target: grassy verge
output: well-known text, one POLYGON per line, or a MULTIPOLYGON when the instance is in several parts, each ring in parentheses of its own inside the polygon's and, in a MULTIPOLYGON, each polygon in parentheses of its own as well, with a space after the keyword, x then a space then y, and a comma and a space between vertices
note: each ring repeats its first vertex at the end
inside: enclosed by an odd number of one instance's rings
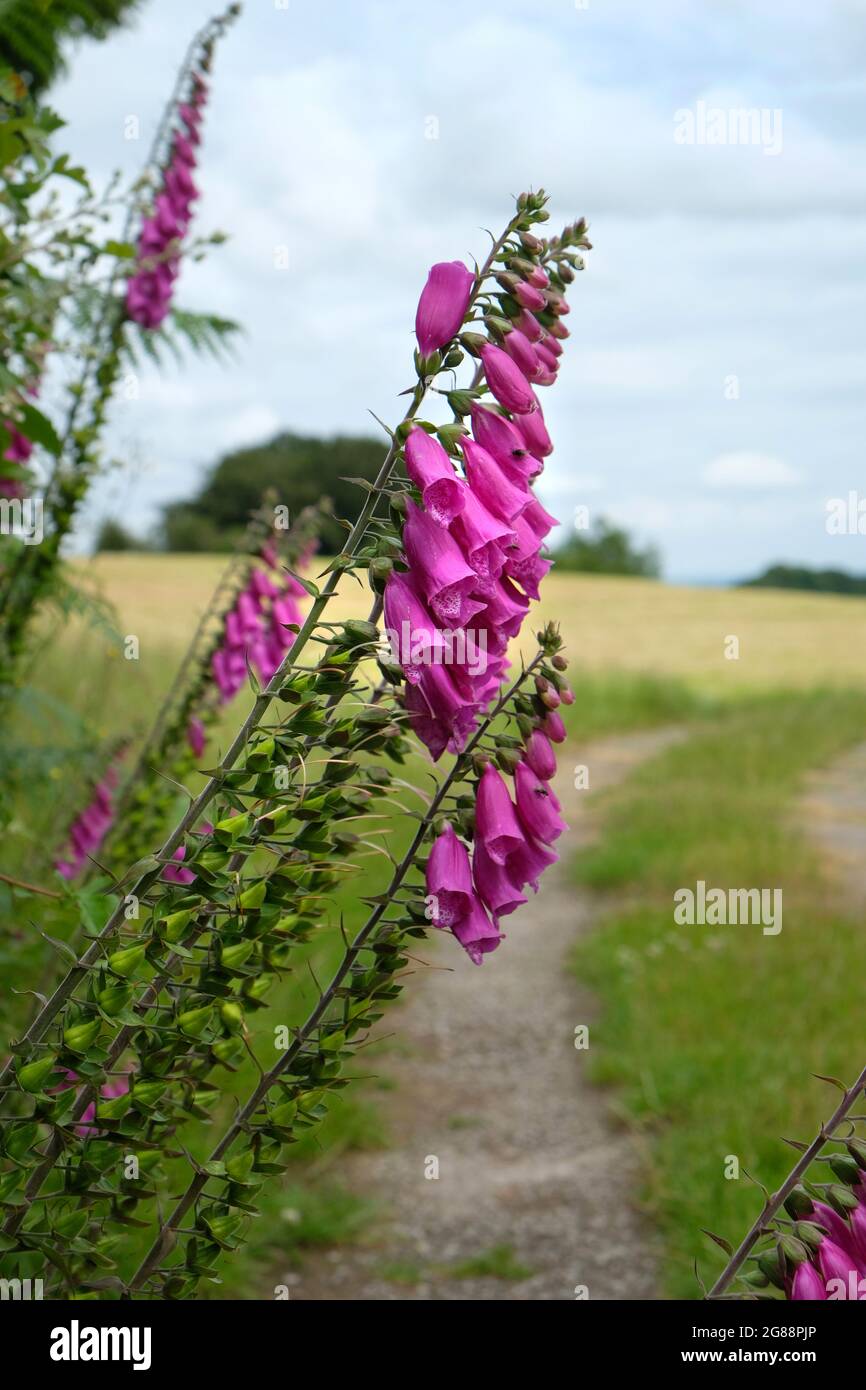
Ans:
POLYGON ((581 741, 623 731, 647 728, 711 715, 719 706, 716 698, 703 693, 679 678, 638 672, 613 671, 607 672, 580 671, 576 661, 570 674, 575 690, 575 704, 560 709, 571 738, 581 741))
POLYGON ((645 1198, 665 1237, 665 1290, 675 1298, 699 1297, 692 1266, 696 1257, 706 1278, 718 1268, 721 1254, 701 1233, 702 1226, 736 1241, 756 1214, 761 1199, 743 1169, 771 1188, 790 1167, 792 1152, 779 1137, 809 1138, 833 1102, 834 1090, 811 1077, 816 1072, 850 1078, 863 1063, 862 989, 866 952, 863 923, 835 902, 820 863, 791 822, 790 809, 807 769, 827 763, 866 735, 866 693, 824 692, 778 694, 721 709, 684 744, 673 747, 609 796, 603 811, 603 836, 575 863, 576 878, 600 891, 616 891, 617 907, 578 954, 575 968, 602 996, 602 1017, 593 1034, 595 1079, 618 1085, 621 1108, 646 1140, 645 1198), (784 927, 778 936, 763 936, 760 926, 676 926, 673 917, 673 893, 702 879, 710 886, 782 888, 784 927), (728 1155, 739 1158, 740 1180, 725 1179, 728 1155))

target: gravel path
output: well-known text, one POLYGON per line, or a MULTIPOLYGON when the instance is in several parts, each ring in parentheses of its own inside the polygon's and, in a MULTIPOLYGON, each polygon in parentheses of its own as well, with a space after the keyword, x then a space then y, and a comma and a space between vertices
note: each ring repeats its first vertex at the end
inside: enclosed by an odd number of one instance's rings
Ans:
POLYGON ((439 968, 421 969, 406 989, 405 1002, 385 1020, 394 1042, 366 1054, 395 1085, 378 1099, 392 1143, 386 1151, 344 1155, 334 1172, 351 1190, 380 1202, 383 1218, 361 1243, 305 1256, 301 1271, 275 1272, 276 1281, 289 1285, 292 1300, 572 1300, 581 1285, 590 1299, 650 1299, 657 1295, 652 1240, 635 1206, 636 1158, 629 1135, 613 1128, 606 1095, 586 1081, 587 1052, 575 1049, 575 1027, 593 1022, 594 1004, 567 966, 575 942, 592 925, 593 900, 569 881, 572 853, 592 835, 592 798, 678 737, 675 730, 658 730, 608 740, 562 755, 560 794, 571 829, 560 843, 563 862, 547 874, 540 895, 503 923, 509 939, 478 969, 446 938, 420 948, 419 954, 439 968), (575 791, 572 770, 576 762, 588 765, 591 790, 575 791), (476 1267, 484 1256, 493 1259, 498 1275, 476 1267), (438 1178, 428 1178, 432 1160, 438 1161, 438 1178), (475 1271, 454 1269, 475 1260, 475 1271))
POLYGON ((830 870, 833 885, 855 909, 861 909, 866 903, 866 875, 862 872, 866 858, 866 742, 850 750, 828 767, 814 772, 809 777, 797 810, 797 822, 820 851, 830 870))

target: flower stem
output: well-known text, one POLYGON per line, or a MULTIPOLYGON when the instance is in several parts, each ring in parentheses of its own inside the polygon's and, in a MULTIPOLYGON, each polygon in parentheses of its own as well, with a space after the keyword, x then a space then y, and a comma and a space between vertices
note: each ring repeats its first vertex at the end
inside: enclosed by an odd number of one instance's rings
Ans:
MULTIPOLYGON (((467 760, 490 726, 543 658, 540 652, 503 694, 481 724, 442 782, 424 817, 420 820, 414 835, 387 888, 347 949, 329 984, 321 993, 308 1018, 298 1031, 294 1041, 269 1071, 265 1073, 211 1154, 209 1163, 218 1162, 230 1147, 282 1073, 288 1068, 323 1017, 360 952, 392 903, 415 859, 429 828, 452 785, 463 777, 467 760)), ((200 1167, 168 1218, 162 1225, 151 1249, 128 1285, 130 1292, 140 1288, 159 1264, 175 1231, 208 1182, 210 1174, 200 1167)))
POLYGON ((830 1119, 822 1127, 777 1191, 768 1198, 758 1217, 709 1292, 707 1298, 716 1298, 723 1294, 740 1269, 771 1220, 775 1217, 783 1203, 805 1174, 825 1143, 831 1139, 836 1128, 848 1115, 856 1101, 866 1088, 866 1066, 852 1086, 847 1090, 830 1119))

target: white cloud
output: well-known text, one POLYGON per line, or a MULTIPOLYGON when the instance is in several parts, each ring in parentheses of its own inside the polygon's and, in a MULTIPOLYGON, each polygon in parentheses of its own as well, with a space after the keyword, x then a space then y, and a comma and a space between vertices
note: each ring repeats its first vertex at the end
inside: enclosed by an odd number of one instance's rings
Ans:
POLYGON ((756 452, 740 451, 722 454, 711 461, 704 469, 703 476, 704 482, 713 487, 745 489, 769 489, 794 486, 801 481, 799 473, 793 469, 783 460, 773 455, 756 452))
MULTIPOLYGON (((865 418, 860 328, 866 306, 862 251, 866 229, 866 145, 860 72, 866 52, 866 21, 860 0, 792 10, 789 0, 737 0, 701 7, 688 0, 614 0, 579 10, 565 0, 438 0, 435 13, 411 0, 332 0, 326 5, 250 5, 217 52, 203 145, 197 230, 224 227, 232 239, 202 263, 185 266, 179 289, 182 304, 239 318, 247 330, 230 367, 196 361, 163 378, 143 369, 141 404, 117 409, 107 449, 130 460, 143 529, 168 498, 188 494, 221 451, 284 429, 378 433, 367 409, 393 422, 410 379, 414 302, 431 261, 485 253, 485 227, 500 228, 519 189, 544 183, 551 195, 551 227, 585 212, 596 248, 573 290, 568 348, 559 381, 543 401, 556 448, 541 486, 552 511, 603 478, 605 511, 619 507, 643 538, 661 541, 669 571, 741 571, 784 551, 818 562, 827 543, 820 500, 859 487, 865 418), (784 150, 771 160, 757 148, 676 145, 672 113, 701 99, 784 110, 784 150), (742 515, 741 502, 760 509, 761 492, 814 507, 814 515, 742 515), (288 270, 274 269, 274 248, 287 246, 288 270), (439 117, 439 139, 425 139, 425 119, 439 117), (740 388, 735 401, 723 393, 731 374, 740 388)), ((52 101, 71 122, 60 142, 99 177, 119 164, 133 176, 193 24, 213 10, 212 0, 152 0, 105 44, 82 44, 52 101), (141 115, 143 139, 125 143, 122 123, 129 111, 141 115)), ((105 498, 96 486, 89 518, 104 511, 105 498)))

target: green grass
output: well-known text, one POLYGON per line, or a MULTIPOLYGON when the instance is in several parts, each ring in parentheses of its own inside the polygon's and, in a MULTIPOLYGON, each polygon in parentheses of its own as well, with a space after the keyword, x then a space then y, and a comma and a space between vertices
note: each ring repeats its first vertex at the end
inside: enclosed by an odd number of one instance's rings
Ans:
POLYGON ((422 1267, 412 1262, 400 1260, 383 1263, 380 1272, 383 1279, 398 1284, 407 1285, 418 1285, 425 1277, 425 1272, 422 1267))
POLYGON ((264 1202, 259 1202, 261 1213, 244 1245, 220 1262, 216 1271, 222 1281, 218 1284, 203 1283, 197 1297, 209 1301, 225 1299, 273 1299, 283 1273, 303 1267, 305 1255, 316 1250, 353 1243, 361 1239, 378 1214, 378 1208, 374 1202, 352 1193, 335 1182, 295 1181, 270 1192, 264 1202))
POLYGON ((738 1155, 740 1166, 772 1189, 791 1165, 793 1153, 779 1138, 808 1139, 836 1102, 834 1089, 811 1078, 814 1071, 852 1079, 864 1062, 863 981, 866 970, 866 940, 861 919, 835 902, 819 861, 792 824, 792 804, 808 768, 824 765, 866 736, 866 694, 829 691, 768 696, 719 710, 714 720, 643 768, 605 800, 601 841, 578 857, 574 874, 582 884, 617 894, 617 906, 578 953, 575 969, 601 995, 601 1021, 592 1029, 592 1069, 596 1081, 616 1084, 619 1107, 642 1134, 646 1163, 645 1199, 665 1238, 665 1290, 674 1297, 698 1297, 692 1262, 697 1257, 706 1278, 719 1268, 720 1254, 700 1231, 703 1226, 736 1242, 758 1211, 761 1196, 745 1177, 725 1179, 725 1156, 738 1155), (759 926, 676 926, 673 919, 673 893, 700 880, 711 886, 783 888, 783 932, 764 937, 759 926))
POLYGON ((387 1261, 380 1269, 381 1276, 390 1282, 406 1285, 416 1285, 425 1280, 495 1278, 507 1281, 520 1282, 532 1276, 533 1271, 517 1259, 513 1248, 510 1244, 502 1243, 476 1255, 448 1265, 436 1265, 425 1267, 408 1260, 387 1261))
POLYGON ((533 1271, 519 1262, 511 1245, 505 1243, 497 1245, 486 1251, 447 1267, 447 1274, 453 1279, 464 1279, 489 1277, 518 1282, 531 1277, 533 1271))
POLYGON ((575 692, 575 704, 560 709, 570 737, 581 741, 623 731, 652 727, 710 715, 720 706, 718 700, 678 677, 619 671, 603 672, 581 671, 577 662, 570 676, 575 692))
MULTIPOLYGON (((696 732, 688 748, 674 749, 611 804, 607 837, 580 865, 585 882, 638 894, 642 905, 620 912, 584 953, 580 968, 596 981, 606 1008, 592 1041, 603 1045, 599 1079, 620 1082, 627 1111, 648 1133, 652 1154, 646 1190, 670 1243, 669 1288, 693 1296, 690 1258, 706 1246, 696 1233, 703 1224, 735 1238, 756 1206, 753 1192, 721 1178, 725 1154, 735 1152, 769 1182, 786 1160, 776 1134, 808 1132, 828 1104, 827 1090, 808 1080, 810 1070, 850 1072, 857 1059, 856 1019, 864 959, 859 924, 831 911, 816 865, 783 827, 782 812, 804 766, 825 761, 866 728, 866 695, 781 696, 743 705, 743 689, 726 686, 722 703, 679 673, 603 672, 580 665, 587 638, 582 625, 572 639, 576 705, 562 711, 574 738, 585 739, 635 728, 692 721, 696 732), (783 884, 786 925, 780 938, 745 937, 746 928, 722 928, 719 948, 683 947, 683 929, 672 929, 671 893, 696 878, 739 885, 783 884)), ((142 634, 141 661, 125 662, 117 645, 83 628, 49 631, 33 684, 7 736, 21 749, 41 745, 46 753, 4 843, 2 870, 51 885, 51 862, 69 819, 82 805, 85 780, 99 765, 98 740, 145 730, 181 652, 174 633, 164 634, 165 605, 160 601, 151 622, 122 606, 117 631, 142 634)), ((369 1080, 338 1095, 319 1133, 294 1147, 288 1185, 266 1184, 246 1247, 221 1263, 222 1285, 206 1291, 212 1297, 268 1297, 269 1279, 314 1246, 354 1240, 374 1214, 371 1207, 333 1184, 344 1152, 387 1143, 369 1080)), ((0 913, 11 935, 0 936, 3 1007, 19 1023, 32 1003, 11 989, 43 988, 50 950, 36 929, 64 936, 49 899, 14 898, 0 884, 0 913)), ((258 1055, 265 1056, 274 1022, 296 1023, 306 1013, 315 988, 307 963, 326 978, 342 946, 336 930, 322 931, 251 1022, 258 1055)), ((207 1156, 236 1096, 248 1090, 256 1073, 250 1061, 225 1082, 226 1098, 211 1127, 191 1126, 182 1137, 198 1160, 207 1156)), ((527 1278, 508 1246, 500 1246, 442 1274, 527 1278)), ((364 910, 358 896, 381 882, 382 865, 373 861, 337 898, 348 932, 359 926, 364 910)), ((618 626, 617 649, 631 653, 647 629, 643 610, 626 609, 618 626)), ((581 587, 567 612, 608 641, 604 604, 580 605, 581 587)), ((226 714, 224 731, 233 730, 249 703, 242 695, 226 714)), ((651 632, 635 660, 671 650, 651 632)), ((394 823, 391 848, 398 851, 410 828, 405 817, 394 823)), ((646 591, 654 609, 677 596, 654 587, 646 591)), ((375 1050, 366 1050, 355 1070, 376 1073, 375 1050)), ((853 649, 853 624, 847 618, 839 649, 853 649)), ((713 674, 720 659, 714 635, 705 666, 713 674)), ((814 649, 798 630, 797 660, 814 649)), ((189 626, 194 615, 179 605, 170 610, 189 626)), ((677 607, 669 632, 683 632, 677 607)), ((719 632, 735 630, 725 614, 719 632)), ((454 1116, 453 1128, 473 1117, 454 1116)))

